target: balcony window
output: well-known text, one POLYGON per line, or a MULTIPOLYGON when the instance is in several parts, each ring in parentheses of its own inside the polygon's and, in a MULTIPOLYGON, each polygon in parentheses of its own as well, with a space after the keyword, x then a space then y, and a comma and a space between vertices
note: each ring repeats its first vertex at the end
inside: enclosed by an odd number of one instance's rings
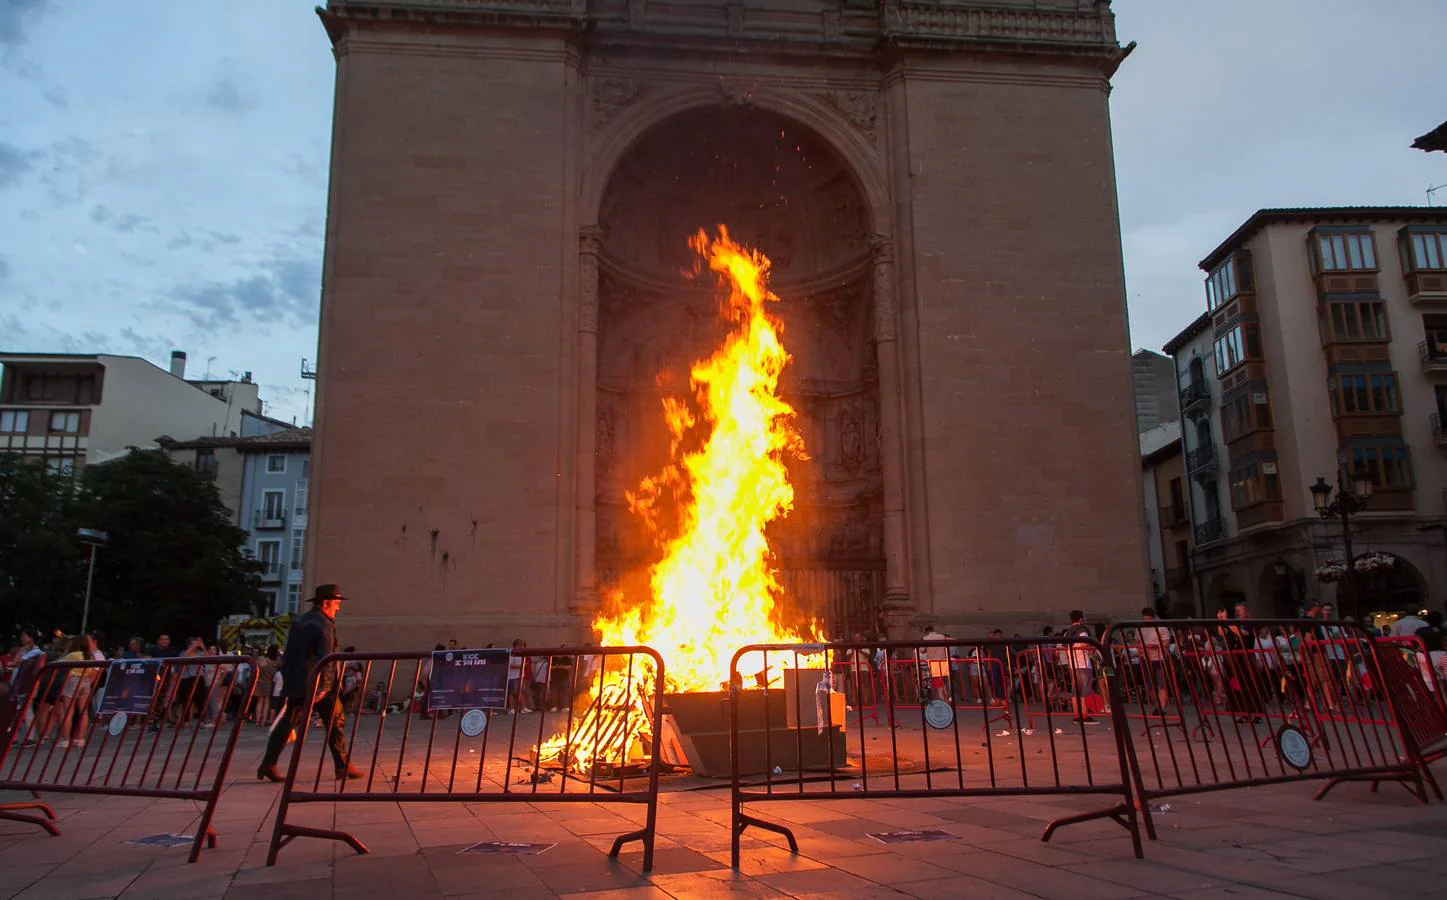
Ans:
POLYGON ((0 433, 24 434, 28 431, 29 423, 29 411, 6 410, 0 412, 0 433))
POLYGON ((1387 488, 1410 489, 1414 485, 1409 448, 1402 445, 1385 445, 1383 446, 1360 446, 1351 448, 1352 467, 1363 466, 1372 474, 1374 484, 1379 488, 1387 488))
POLYGON ((285 473, 286 469, 286 457, 282 454, 272 454, 267 456, 266 469, 267 473, 285 473))
POLYGON ((1423 271, 1447 271, 1447 232, 1409 232, 1405 230, 1400 235, 1399 247, 1401 254, 1403 271, 1409 273, 1423 271))
POLYGON ((266 540, 257 542, 257 552, 256 557, 265 567, 265 574, 275 574, 279 569, 281 542, 276 540, 266 540))
POLYGON ((1329 342, 1382 341, 1390 340, 1384 302, 1379 300, 1362 301, 1333 301, 1325 304, 1323 313, 1325 330, 1329 342))
POLYGON ((298 583, 292 583, 287 586, 287 604, 284 612, 289 613, 294 613, 300 610, 300 591, 301 585, 298 583))
POLYGON ((1337 271, 1373 271, 1377 268, 1371 231, 1342 233, 1316 233, 1311 241, 1313 274, 1337 271))
POLYGON ((1249 359, 1260 359, 1262 355, 1259 334, 1259 328, 1255 325, 1237 325, 1215 342, 1215 351, 1216 369, 1219 377, 1249 359))
POLYGON ((1236 267, 1234 259, 1229 259, 1213 270, 1206 280, 1206 288, 1208 300, 1208 310, 1213 311, 1233 299, 1238 292, 1236 267))
POLYGON ((1401 410, 1396 373, 1347 374, 1334 376, 1328 380, 1328 385, 1333 416, 1352 415, 1387 415, 1400 413, 1401 410))
POLYGON ((55 412, 50 415, 49 428, 50 433, 78 433, 80 428, 80 412, 55 412))
POLYGON ((1259 503, 1281 500, 1279 475, 1276 462, 1261 462, 1246 465, 1232 471, 1230 478, 1231 501, 1233 509, 1238 510, 1259 503))
POLYGON ((1222 429, 1227 442, 1231 442, 1258 430, 1273 428, 1273 421, 1268 392, 1259 390, 1245 392, 1223 406, 1222 413, 1222 429))
POLYGON ((264 491, 263 496, 263 519, 270 520, 278 520, 284 516, 285 504, 285 494, 281 491, 264 491))
POLYGON ((294 529, 292 539, 290 566, 292 570, 297 571, 301 569, 304 552, 304 547, 305 529, 294 529))
POLYGON ((306 516, 308 490, 309 484, 308 480, 304 479, 297 482, 295 493, 295 515, 299 518, 306 516))

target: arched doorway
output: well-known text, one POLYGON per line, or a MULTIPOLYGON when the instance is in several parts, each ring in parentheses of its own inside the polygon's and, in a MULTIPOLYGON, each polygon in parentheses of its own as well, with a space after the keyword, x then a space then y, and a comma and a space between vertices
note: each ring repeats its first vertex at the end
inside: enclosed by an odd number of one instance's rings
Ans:
POLYGON ((1425 582, 1418 570, 1405 558, 1391 553, 1369 551, 1356 557, 1357 572, 1356 582, 1359 593, 1360 618, 1367 619, 1377 617, 1381 614, 1415 613, 1423 609, 1426 599, 1425 582), (1372 557, 1387 557, 1392 561, 1388 567, 1362 572, 1363 561, 1372 557))
POLYGON ((1229 612, 1234 604, 1247 601, 1246 595, 1242 584, 1233 572, 1218 572, 1211 577, 1207 590, 1203 612, 1206 617, 1214 617, 1219 609, 1226 608, 1229 612))
POLYGON ((1257 582, 1258 614, 1267 617, 1294 618, 1299 615, 1304 596, 1304 576, 1285 560, 1278 558, 1265 566, 1260 573, 1257 582))
POLYGON ((677 113, 651 128, 621 157, 603 192, 598 215, 594 488, 596 584, 605 589, 651 562, 650 540, 628 510, 625 493, 666 463, 669 443, 662 416, 662 398, 686 387, 690 363, 711 353, 724 335, 710 281, 684 278, 696 263, 687 239, 701 228, 711 232, 724 223, 737 240, 762 250, 773 262, 772 288, 781 299, 773 311, 784 323, 783 340, 793 358, 780 387, 795 408, 811 462, 790 473, 796 492, 795 511, 770 530, 786 589, 804 613, 824 619, 832 633, 875 629, 883 597, 884 557, 879 375, 873 328, 873 262, 868 207, 848 168, 821 137, 780 114, 751 107, 705 107, 677 113))

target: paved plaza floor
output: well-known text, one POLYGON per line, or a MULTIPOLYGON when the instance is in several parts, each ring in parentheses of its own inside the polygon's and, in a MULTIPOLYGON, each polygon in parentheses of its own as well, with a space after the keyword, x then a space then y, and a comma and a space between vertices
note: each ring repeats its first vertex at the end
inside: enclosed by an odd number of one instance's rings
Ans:
POLYGON ((596 804, 470 803, 312 805, 295 808, 291 822, 351 829, 372 851, 361 857, 342 844, 302 837, 283 850, 275 868, 264 864, 280 787, 253 779, 263 736, 247 727, 215 821, 219 844, 188 865, 188 848, 128 844, 127 840, 196 828, 200 804, 181 801, 63 795, 48 796, 60 817, 60 838, 23 823, 0 821, 0 898, 283 898, 586 897, 1034 897, 1088 900, 1160 896, 1183 898, 1241 897, 1392 898, 1447 896, 1447 804, 1423 805, 1395 784, 1371 795, 1364 785, 1343 785, 1321 802, 1312 802, 1315 784, 1297 784, 1171 799, 1157 818, 1160 840, 1146 845, 1146 860, 1133 859, 1128 834, 1108 820, 1067 827, 1047 845, 1038 839, 1045 821, 1091 806, 1091 800, 1061 797, 876 799, 759 804, 753 813, 793 826, 801 851, 791 855, 780 836, 756 829, 745 831, 742 872, 729 868, 728 789, 669 791, 661 796, 654 872, 641 874, 641 847, 631 843, 616 862, 606 855, 614 836, 641 823, 643 808, 596 804), (460 854, 461 849, 486 840, 556 845, 535 856, 460 854), (942 840, 916 843, 882 843, 869 834, 925 829, 943 832, 942 840))

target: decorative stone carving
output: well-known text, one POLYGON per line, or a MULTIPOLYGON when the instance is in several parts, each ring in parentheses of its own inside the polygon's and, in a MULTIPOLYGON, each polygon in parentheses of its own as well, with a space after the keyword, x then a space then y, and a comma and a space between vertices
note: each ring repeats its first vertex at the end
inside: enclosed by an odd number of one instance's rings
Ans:
POLYGON ((1003 40, 1069 42, 1109 45, 1116 42, 1114 19, 1107 6, 1097 3, 1093 9, 1074 11, 1013 10, 944 5, 935 0, 885 0, 883 33, 887 36, 907 38, 914 37, 950 41, 1003 40))
POLYGON ((877 341, 891 341, 895 339, 895 318, 893 258, 892 240, 877 234, 870 242, 874 261, 874 332, 877 341))
POLYGON ((609 466, 613 458, 616 433, 614 410, 605 402, 598 408, 595 443, 595 457, 599 474, 603 473, 609 466))
POLYGON ((734 81, 720 80, 717 85, 716 90, 721 105, 728 107, 753 106, 751 91, 746 86, 734 81))
POLYGON ((598 328, 599 282, 598 255, 601 238, 601 230, 594 225, 581 230, 579 235, 580 257, 580 306, 579 327, 581 331, 595 334, 598 328))
POLYGON ((646 86, 641 82, 631 79, 605 78, 595 83, 593 94, 593 110, 591 126, 594 131, 600 129, 620 111, 628 106, 644 92, 646 86))
POLYGON ((872 140, 876 137, 877 94, 869 91, 843 91, 835 90, 814 95, 837 109, 842 114, 858 129, 872 140))

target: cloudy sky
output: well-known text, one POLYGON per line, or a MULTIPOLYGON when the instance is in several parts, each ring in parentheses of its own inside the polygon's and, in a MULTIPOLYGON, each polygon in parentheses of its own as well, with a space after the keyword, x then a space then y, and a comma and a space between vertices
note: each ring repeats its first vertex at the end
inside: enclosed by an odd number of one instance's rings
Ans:
MULTIPOLYGON (((300 360, 314 360, 333 64, 311 0, 204 2, 193 0, 0 0, 0 350, 129 353, 164 364, 172 348, 187 350, 193 375, 254 372, 272 413, 288 419, 307 415, 300 360)), ((1433 0, 1115 0, 1120 38, 1140 44, 1114 80, 1113 109, 1133 343, 1158 348, 1204 308, 1197 261, 1259 206, 1425 203, 1428 186, 1447 183, 1447 156, 1410 150, 1409 142, 1447 118, 1447 3, 1433 0)))

